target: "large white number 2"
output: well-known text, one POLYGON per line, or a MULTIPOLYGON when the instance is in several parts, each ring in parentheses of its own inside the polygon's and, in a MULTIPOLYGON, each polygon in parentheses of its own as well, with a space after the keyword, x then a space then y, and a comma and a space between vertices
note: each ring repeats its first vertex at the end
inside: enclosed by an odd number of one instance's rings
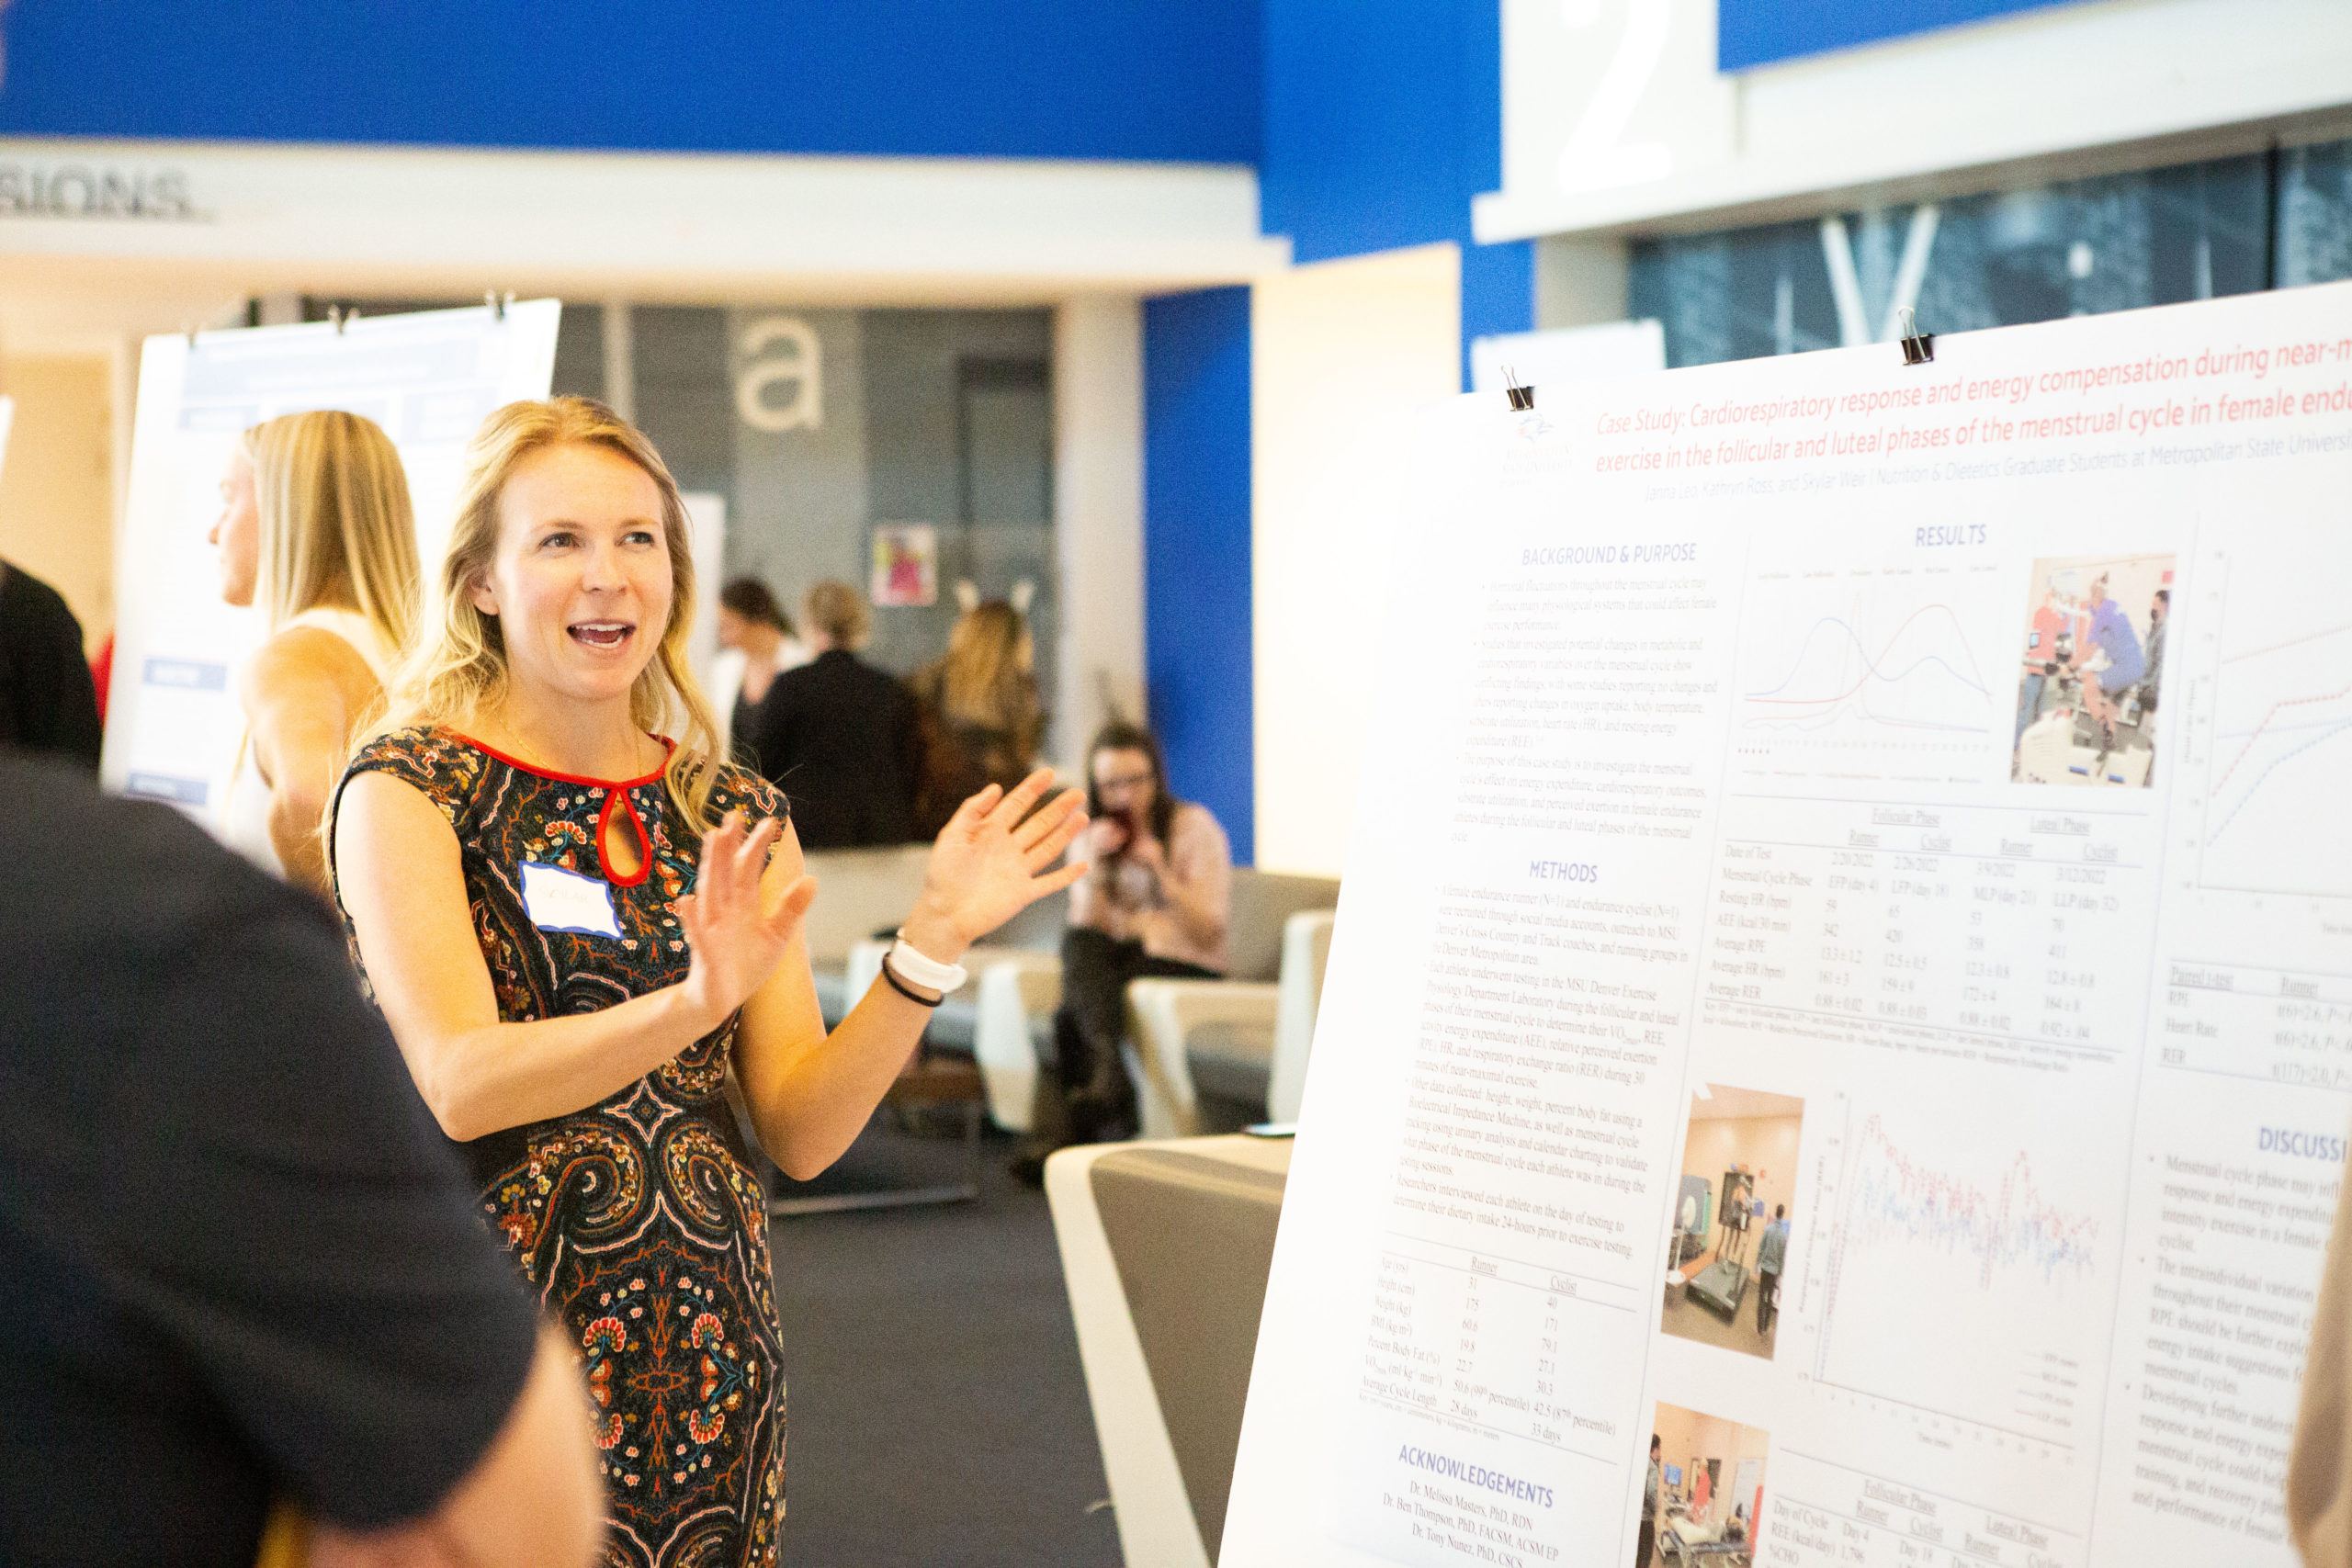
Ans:
MULTIPOLYGON (((1673 0, 1624 0, 1625 28, 1622 38, 1580 118, 1559 152, 1555 180, 1563 194, 1581 194, 1663 179, 1672 171, 1672 151, 1665 142, 1655 141, 1626 143, 1620 141, 1661 62, 1668 40, 1673 0)), ((1604 7, 1596 0, 1562 0, 1562 25, 1572 31, 1587 30, 1598 24, 1604 7)))

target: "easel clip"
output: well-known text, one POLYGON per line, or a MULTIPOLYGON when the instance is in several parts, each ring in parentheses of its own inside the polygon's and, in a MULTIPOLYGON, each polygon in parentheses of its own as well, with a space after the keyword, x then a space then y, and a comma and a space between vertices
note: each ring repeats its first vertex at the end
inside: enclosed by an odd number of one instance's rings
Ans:
POLYGON ((1918 333, 1915 310, 1906 305, 1899 312, 1904 328, 1900 340, 1905 367, 1913 367, 1934 362, 1934 334, 1918 333))

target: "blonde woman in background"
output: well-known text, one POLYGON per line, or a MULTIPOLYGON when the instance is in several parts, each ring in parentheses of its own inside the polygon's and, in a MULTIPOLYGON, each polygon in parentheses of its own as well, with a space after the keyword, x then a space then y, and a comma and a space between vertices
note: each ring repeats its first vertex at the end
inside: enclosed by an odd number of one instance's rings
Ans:
POLYGON ((350 763, 331 827, 334 879, 361 969, 428 1107, 468 1157, 483 1212, 583 1363, 608 1508, 607 1566, 774 1562, 784 1510, 785 1387, 763 1194, 724 1089, 731 1066, 759 1141, 788 1177, 814 1177, 849 1146, 907 1059, 970 942, 1080 873, 1050 869, 1085 823, 1073 794, 1035 810, 1049 773, 967 800, 933 848, 924 886, 875 986, 829 1035, 820 1015, 801 921, 816 891, 778 791, 716 754, 713 719, 687 663, 695 567, 678 488, 649 441, 599 403, 561 397, 500 410, 475 437, 434 605, 393 682, 391 712, 350 763))
POLYGON ((916 807, 916 837, 932 837, 944 825, 963 799, 991 783, 1009 788, 1034 770, 1044 725, 1035 669, 1034 643, 1022 609, 1005 601, 975 600, 952 628, 946 655, 917 673, 911 683, 922 721, 923 764, 916 807))
POLYGON ((399 454, 379 426, 351 412, 319 411, 276 418, 246 431, 220 482, 223 511, 208 536, 219 550, 222 596, 230 604, 259 609, 266 639, 240 672, 239 693, 248 726, 221 818, 221 835, 232 847, 272 872, 324 896, 329 890, 319 825, 355 732, 381 708, 383 673, 413 621, 419 573, 410 495, 399 454))

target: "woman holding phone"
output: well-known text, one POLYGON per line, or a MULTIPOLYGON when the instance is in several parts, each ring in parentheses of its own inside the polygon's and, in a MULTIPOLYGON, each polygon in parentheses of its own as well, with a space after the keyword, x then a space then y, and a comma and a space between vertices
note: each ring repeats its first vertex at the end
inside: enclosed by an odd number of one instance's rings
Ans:
POLYGON ((475 437, 432 608, 391 685, 391 710, 346 771, 331 828, 335 885, 363 973, 427 1105, 470 1161, 484 1213, 583 1360, 609 1508, 606 1562, 653 1565, 773 1562, 783 1517, 785 1410, 763 1200, 723 1089, 731 1065, 760 1141, 788 1177, 813 1177, 848 1147, 917 1043, 932 1006, 964 979, 956 962, 973 941, 1080 871, 1049 869, 1085 825, 1073 794, 1040 806, 1049 774, 975 795, 937 838, 923 888, 876 985, 829 1036, 819 1014, 802 927, 816 889, 776 790, 715 754, 715 726, 687 663, 695 567, 679 490, 650 442, 599 403, 561 397, 499 410, 475 437))
POLYGON ((1232 878, 1231 852, 1226 832, 1205 806, 1176 800, 1168 787, 1160 747, 1149 730, 1118 720, 1098 731, 1088 751, 1090 827, 1070 853, 1082 874, 1073 886, 1063 946, 1063 1000, 1054 1021, 1064 1119, 1058 1136, 1034 1137, 1012 1165, 1017 1175, 1038 1179, 1044 1157, 1058 1141, 1083 1143, 1127 1134, 1135 1120, 1135 1092, 1118 1052, 1125 1032, 1125 989, 1137 977, 1218 978, 1229 966, 1227 942, 1232 878))

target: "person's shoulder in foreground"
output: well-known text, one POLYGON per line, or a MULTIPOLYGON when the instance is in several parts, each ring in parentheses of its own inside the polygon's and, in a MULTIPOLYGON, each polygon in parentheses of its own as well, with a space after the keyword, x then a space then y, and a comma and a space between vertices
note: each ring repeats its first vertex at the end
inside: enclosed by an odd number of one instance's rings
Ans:
POLYGON ((166 808, 108 799, 53 762, 0 757, 0 1270, 11 1280, 0 1342, 0 1561, 12 1565, 251 1563, 267 1506, 290 1500, 316 1519, 322 1548, 405 1542, 418 1561, 580 1563, 594 1548, 597 1491, 576 1376, 561 1346, 545 1337, 412 1088, 390 1038, 361 999, 324 909, 231 855, 166 808))
POLYGON ((52 585, 11 563, 0 575, 0 604, 5 604, 12 619, 12 625, 44 632, 69 626, 76 629, 77 640, 79 623, 63 596, 52 585))

